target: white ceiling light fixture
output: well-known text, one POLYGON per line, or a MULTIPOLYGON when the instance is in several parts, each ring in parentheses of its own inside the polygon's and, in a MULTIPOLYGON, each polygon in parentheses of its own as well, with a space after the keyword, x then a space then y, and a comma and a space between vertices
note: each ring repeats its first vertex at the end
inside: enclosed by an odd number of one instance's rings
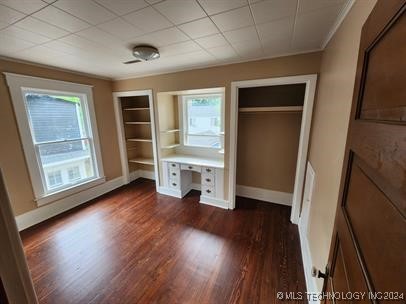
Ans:
POLYGON ((155 60, 161 57, 158 49, 152 46, 148 45, 139 45, 134 47, 132 51, 133 55, 133 56, 137 59, 129 61, 123 63, 126 64, 130 64, 139 62, 155 60))

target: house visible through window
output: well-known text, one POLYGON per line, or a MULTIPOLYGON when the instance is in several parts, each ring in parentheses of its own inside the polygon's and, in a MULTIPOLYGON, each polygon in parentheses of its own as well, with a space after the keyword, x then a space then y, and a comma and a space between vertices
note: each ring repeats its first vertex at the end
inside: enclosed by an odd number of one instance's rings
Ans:
POLYGON ((73 181, 77 180, 81 178, 80 173, 79 167, 77 165, 76 167, 72 167, 68 169, 68 175, 69 181, 73 181))
POLYGON ((184 118, 184 146, 194 146, 214 148, 220 149, 222 146, 221 134, 222 126, 222 94, 212 94, 214 95, 200 96, 183 96, 184 118))
POLYGON ((62 175, 60 170, 56 171, 51 171, 47 173, 48 180, 48 184, 50 188, 56 187, 62 184, 62 175))

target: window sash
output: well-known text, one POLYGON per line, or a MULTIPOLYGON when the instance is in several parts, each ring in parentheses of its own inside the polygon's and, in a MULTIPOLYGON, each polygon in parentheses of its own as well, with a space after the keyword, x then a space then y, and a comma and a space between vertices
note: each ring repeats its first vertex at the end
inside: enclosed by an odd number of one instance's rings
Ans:
POLYGON ((44 205, 95 186, 104 182, 105 180, 96 120, 93 98, 92 86, 88 85, 49 79, 29 76, 11 73, 4 73, 7 81, 22 142, 25 157, 36 201, 38 206, 44 205), (36 151, 36 146, 33 141, 34 136, 31 132, 30 120, 27 111, 27 106, 25 95, 28 92, 51 95, 74 96, 80 98, 80 103, 83 116, 83 122, 82 126, 85 132, 80 134, 82 138, 75 139, 78 140, 89 140, 89 145, 92 156, 94 178, 88 181, 84 181, 69 188, 65 188, 59 191, 50 193, 46 192, 41 166, 36 151))
POLYGON ((182 96, 183 120, 182 119, 183 129, 183 145, 193 147, 203 147, 213 149, 218 149, 216 150, 222 149, 221 133, 224 128, 224 93, 214 93, 212 94, 196 94, 192 95, 182 96), (220 97, 221 102, 220 107, 220 132, 215 134, 196 134, 192 132, 189 132, 189 101, 198 98, 211 98, 213 97, 220 97), (188 143, 188 136, 200 136, 215 137, 219 137, 220 141, 220 147, 216 148, 205 145, 196 145, 188 143))

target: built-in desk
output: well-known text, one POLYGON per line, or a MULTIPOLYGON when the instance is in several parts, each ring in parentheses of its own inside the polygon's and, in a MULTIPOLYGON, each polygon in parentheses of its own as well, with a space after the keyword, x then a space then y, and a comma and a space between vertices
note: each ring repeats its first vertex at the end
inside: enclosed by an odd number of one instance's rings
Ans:
POLYGON ((228 208, 228 204, 224 199, 224 160, 185 155, 176 155, 161 158, 163 171, 163 187, 161 187, 160 192, 164 194, 180 198, 186 195, 192 189, 200 188, 201 191, 200 202, 206 204, 212 205, 223 208, 228 208), (201 181, 200 185, 193 184, 192 179, 192 172, 197 172, 201 174, 201 181))

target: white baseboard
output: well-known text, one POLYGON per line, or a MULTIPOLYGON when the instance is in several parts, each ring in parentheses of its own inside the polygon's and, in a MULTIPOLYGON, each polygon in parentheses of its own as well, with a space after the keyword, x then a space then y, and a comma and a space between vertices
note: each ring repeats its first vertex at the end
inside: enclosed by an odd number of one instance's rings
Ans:
POLYGON ((173 189, 165 187, 159 187, 158 189, 158 193, 165 195, 172 196, 177 198, 181 198, 182 197, 181 192, 180 190, 173 189))
POLYGON ((208 205, 225 209, 229 209, 229 205, 228 201, 221 199, 201 195, 200 198, 200 203, 208 205))
POLYGON ((236 185, 236 195, 263 201, 268 202, 284 205, 291 206, 292 202, 293 194, 291 193, 282 192, 276 191, 260 188, 252 187, 241 185, 236 185))
MULTIPOLYGON (((301 248, 302 258, 306 284, 307 292, 309 294, 318 294, 322 291, 318 289, 317 285, 316 278, 312 276, 311 271, 313 265, 310 248, 308 242, 305 232, 299 224, 299 233, 301 248)), ((320 304, 320 300, 315 300, 316 297, 308 297, 309 304, 320 304)))
POLYGON ((23 214, 15 217, 18 229, 20 231, 66 211, 91 200, 115 189, 125 184, 121 176, 114 179, 108 181, 104 183, 91 188, 85 190, 49 204, 45 205, 23 214))
POLYGON ((140 168, 140 170, 136 170, 131 172, 130 175, 130 182, 135 180, 139 178, 144 178, 152 180, 155 180, 155 175, 154 171, 141 170, 140 168))

